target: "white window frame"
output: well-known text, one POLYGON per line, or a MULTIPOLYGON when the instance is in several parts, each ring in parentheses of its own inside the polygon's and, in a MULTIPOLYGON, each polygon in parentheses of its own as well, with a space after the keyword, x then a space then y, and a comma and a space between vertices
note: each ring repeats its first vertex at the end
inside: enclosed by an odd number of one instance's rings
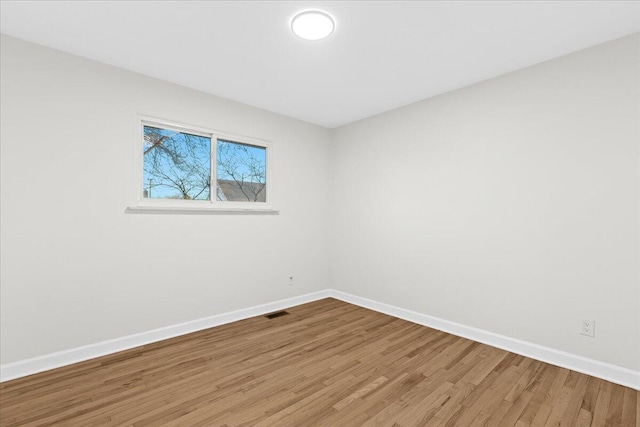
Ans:
POLYGON ((273 146, 271 142, 261 139, 179 123, 147 116, 139 115, 136 144, 137 160, 137 178, 138 198, 136 206, 127 208, 131 211, 194 212, 277 212, 273 207, 273 180, 272 176, 273 160, 273 146), (144 197, 143 183, 144 171, 144 157, 142 147, 144 135, 144 126, 150 126, 211 138, 211 169, 210 200, 153 199, 144 197), (217 201, 217 144, 220 139, 225 141, 265 148, 266 154, 266 173, 265 202, 251 202, 217 201))

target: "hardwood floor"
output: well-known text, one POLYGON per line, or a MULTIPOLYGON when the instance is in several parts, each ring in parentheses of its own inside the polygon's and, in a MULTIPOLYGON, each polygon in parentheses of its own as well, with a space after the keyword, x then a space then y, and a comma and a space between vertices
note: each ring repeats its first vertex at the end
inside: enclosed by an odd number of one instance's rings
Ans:
POLYGON ((96 426, 101 425, 152 426, 451 426, 485 425, 490 426, 640 426, 640 392, 627 388, 332 299, 327 299, 287 309, 291 314, 270 320, 261 316, 0 384, 0 425, 5 426, 96 426))

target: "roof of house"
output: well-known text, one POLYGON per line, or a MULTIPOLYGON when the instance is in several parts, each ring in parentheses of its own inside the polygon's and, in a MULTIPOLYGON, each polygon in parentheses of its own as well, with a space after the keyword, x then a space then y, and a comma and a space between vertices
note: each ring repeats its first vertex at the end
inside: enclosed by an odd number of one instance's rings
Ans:
POLYGON ((245 182, 241 183, 231 180, 218 180, 218 198, 221 200, 223 194, 224 200, 230 201, 247 202, 266 202, 266 189, 264 184, 252 182, 245 182), (221 195, 220 192, 224 193, 221 195))

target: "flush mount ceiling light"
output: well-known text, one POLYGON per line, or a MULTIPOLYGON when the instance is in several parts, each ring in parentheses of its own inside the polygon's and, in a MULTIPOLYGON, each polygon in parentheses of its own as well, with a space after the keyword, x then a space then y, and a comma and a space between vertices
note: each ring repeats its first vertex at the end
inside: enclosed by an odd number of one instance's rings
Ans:
POLYGON ((335 23, 332 17, 328 14, 321 11, 314 10, 312 11, 306 11, 296 15, 291 22, 291 29, 296 35, 306 40, 320 40, 325 38, 332 34, 335 28, 335 23))

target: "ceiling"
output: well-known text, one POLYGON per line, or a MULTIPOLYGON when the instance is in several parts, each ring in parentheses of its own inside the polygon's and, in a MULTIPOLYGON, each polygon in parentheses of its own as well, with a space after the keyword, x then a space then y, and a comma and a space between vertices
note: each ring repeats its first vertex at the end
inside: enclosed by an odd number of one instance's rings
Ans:
POLYGON ((327 127, 335 127, 607 41, 640 31, 640 2, 592 1, 408 1, 308 1, 285 2, 267 1, 192 2, 188 1, 68 1, 1 1, 0 6, 0 32, 27 40, 327 127), (311 42, 296 38, 289 29, 293 14, 308 9, 321 9, 336 17, 336 32, 326 40, 311 42))

